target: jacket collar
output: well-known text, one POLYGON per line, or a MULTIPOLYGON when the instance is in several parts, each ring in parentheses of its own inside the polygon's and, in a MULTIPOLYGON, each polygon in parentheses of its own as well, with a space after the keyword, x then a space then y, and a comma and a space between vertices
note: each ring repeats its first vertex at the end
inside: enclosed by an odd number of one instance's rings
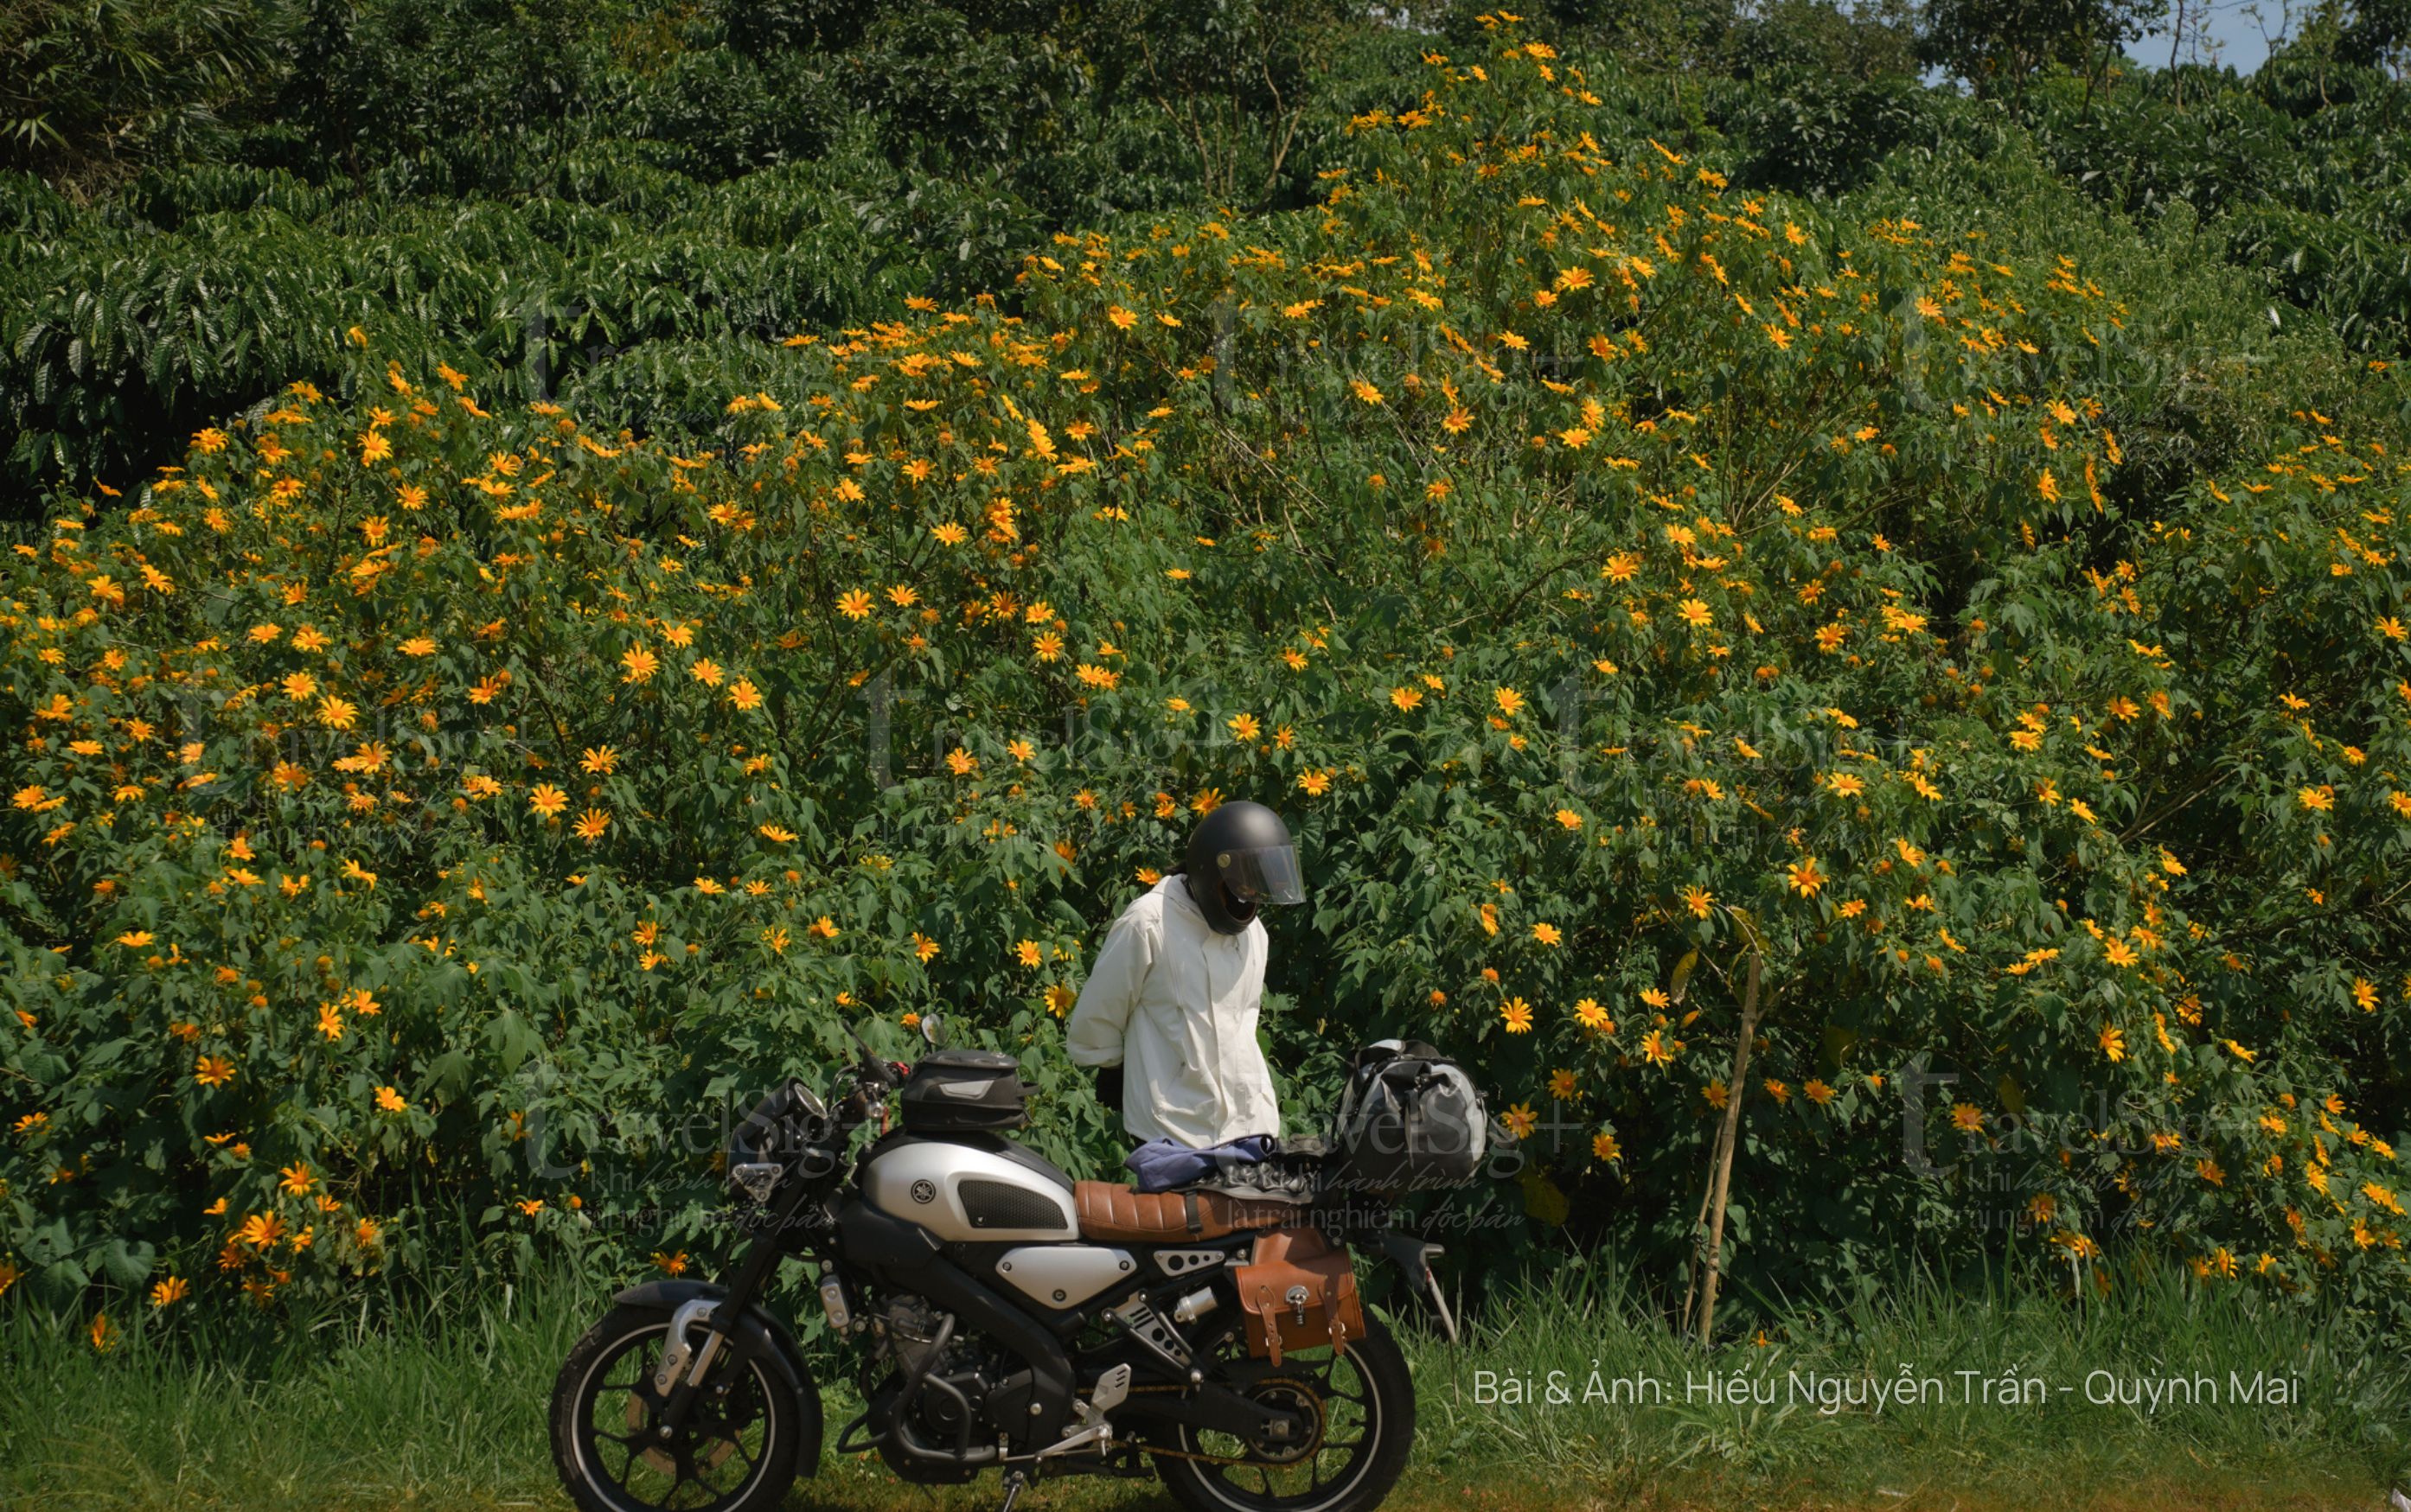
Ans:
POLYGON ((1205 922, 1203 914, 1189 892, 1186 876, 1182 873, 1162 877, 1152 890, 1164 898, 1168 906, 1176 908, 1202 925, 1205 922))
POLYGON ((1210 942, 1219 941, 1235 943, 1245 938, 1250 929, 1258 928, 1262 921, 1254 920, 1235 934, 1224 935, 1211 926, 1189 891, 1187 875, 1183 874, 1164 876, 1152 890, 1162 895, 1168 908, 1176 909, 1210 942))

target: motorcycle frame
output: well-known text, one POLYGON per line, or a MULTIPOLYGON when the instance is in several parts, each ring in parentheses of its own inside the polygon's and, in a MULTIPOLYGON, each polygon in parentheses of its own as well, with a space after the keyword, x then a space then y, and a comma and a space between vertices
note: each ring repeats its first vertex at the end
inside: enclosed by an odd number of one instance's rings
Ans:
MULTIPOLYGON (((928 1228, 871 1207, 859 1196, 859 1173, 841 1156, 870 1113, 872 1095, 898 1085, 904 1069, 865 1054, 852 1090, 782 1165, 780 1177, 741 1225, 752 1239, 719 1283, 659 1280, 621 1292, 616 1301, 670 1312, 673 1325, 656 1383, 666 1394, 655 1422, 665 1442, 682 1432, 721 1354, 764 1362, 796 1396, 805 1435, 797 1464, 802 1475, 815 1472, 825 1431, 818 1388, 791 1331, 759 1301, 781 1263, 791 1257, 817 1263, 844 1288, 853 1334, 871 1327, 866 1301, 875 1293, 917 1295, 952 1316, 889 1403, 873 1403, 840 1434, 839 1452, 890 1446, 937 1476, 967 1479, 985 1467, 1147 1475, 1144 1468, 1115 1469, 1065 1452, 1111 1436, 1096 1431, 1113 1416, 1211 1430, 1255 1442, 1283 1436, 1291 1415, 1257 1403, 1239 1390, 1274 1373, 1268 1361, 1224 1362, 1212 1382, 1195 1359, 1181 1363, 1146 1344, 1124 1313, 1136 1301, 1160 1317, 1202 1286, 1217 1288, 1217 1306, 1236 1306, 1229 1273, 1250 1254, 1256 1232, 1149 1244, 1117 1244, 1140 1262, 1132 1274, 1071 1308, 1037 1310, 957 1265, 928 1228), (934 1376, 936 1364, 957 1327, 979 1330, 1001 1344, 1027 1367, 1029 1410, 1018 1432, 972 1444, 969 1412, 952 1447, 924 1444, 913 1432, 911 1412, 924 1389, 954 1389, 934 1376), (1129 1397, 1092 1423, 1079 1393, 1120 1363, 1150 1384, 1184 1389, 1129 1397), (1124 1324, 1118 1339, 1075 1359, 1069 1345, 1089 1324, 1108 1316, 1124 1324), (1219 1265, 1166 1268, 1158 1258, 1205 1251, 1221 1254, 1219 1265), (805 1170, 804 1156, 832 1154, 822 1170, 805 1170)), ((1319 1228, 1342 1245, 1379 1250, 1435 1308, 1454 1343, 1457 1331, 1429 1266, 1439 1244, 1307 1210, 1298 1226, 1319 1228)), ((999 1395, 1016 1395, 1018 1373, 999 1395)))

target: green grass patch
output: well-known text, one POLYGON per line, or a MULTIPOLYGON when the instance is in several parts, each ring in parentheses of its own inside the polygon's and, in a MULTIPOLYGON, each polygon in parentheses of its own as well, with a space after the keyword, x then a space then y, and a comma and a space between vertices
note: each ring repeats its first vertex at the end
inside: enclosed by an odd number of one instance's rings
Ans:
MULTIPOLYGON (((2024 1282, 1974 1291, 1911 1282, 1841 1313, 1784 1313, 1764 1344, 1700 1352, 1612 1277, 1571 1268, 1475 1322, 1459 1348, 1410 1328, 1421 1417, 1415 1462, 1393 1506, 1670 1508, 1719 1505, 2082 1508, 2374 1507, 2405 1472, 2404 1424, 2411 1419, 2411 1361, 2348 1321, 2193 1289, 2177 1277, 2148 1272, 2080 1307, 2024 1282), (1946 1385, 1945 1400, 1822 1411, 1814 1395, 1795 1401, 1791 1377, 1897 1381, 1904 1364, 1946 1385), (2089 1402, 2084 1383, 2098 1371, 2118 1378, 2210 1377, 2221 1400, 2134 1406, 2089 1402), (2041 1402, 1967 1401, 1961 1387, 2009 1374, 2052 1387, 2041 1402), (1604 1383, 1662 1381, 1668 1399, 1657 1406, 1583 1400, 1594 1368, 1604 1383), (1571 1400, 1501 1403, 1484 1383, 1554 1378, 1571 1400), (2225 1401, 2228 1380, 2265 1374, 2290 1382, 2285 1403, 2225 1401), (1774 1404, 1729 1389, 1735 1374, 1777 1388, 1774 1404), (1729 1384, 1716 1400, 1697 1386, 1714 1374, 1729 1384)), ((398 1329, 358 1314, 212 1354, 135 1330, 109 1355, 19 1315, 0 1341, 19 1399, 0 1422, 0 1505, 15 1508, 478 1508, 562 1505, 544 1439, 543 1405, 558 1359, 604 1299, 557 1282, 398 1329)), ((831 1508, 992 1505, 993 1480, 929 1496, 900 1485, 873 1461, 827 1461, 790 1505, 831 1508)), ((1165 1505, 1154 1488, 1078 1480, 1043 1484, 1028 1505, 1069 1509, 1165 1505)), ((832 1432, 852 1392, 828 1389, 832 1432)))

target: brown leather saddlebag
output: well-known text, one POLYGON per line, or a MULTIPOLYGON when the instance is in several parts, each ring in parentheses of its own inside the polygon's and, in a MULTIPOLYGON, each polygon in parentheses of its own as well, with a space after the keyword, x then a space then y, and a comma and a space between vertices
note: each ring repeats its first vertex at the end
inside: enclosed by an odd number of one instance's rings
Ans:
POLYGON ((1344 1247, 1333 1247, 1316 1228, 1294 1227, 1266 1232, 1255 1241, 1252 1260, 1233 1272, 1244 1313, 1250 1352, 1279 1366, 1287 1351, 1329 1346, 1335 1349, 1366 1333, 1350 1255, 1344 1247))

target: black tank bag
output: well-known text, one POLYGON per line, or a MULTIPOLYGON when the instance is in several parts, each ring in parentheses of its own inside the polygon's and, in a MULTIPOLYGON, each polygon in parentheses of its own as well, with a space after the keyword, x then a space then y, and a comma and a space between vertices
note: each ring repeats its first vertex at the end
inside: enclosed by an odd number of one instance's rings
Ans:
POLYGON ((1005 1053, 949 1048, 926 1054, 913 1067, 900 1095, 902 1124, 910 1133, 934 1135, 993 1131, 1022 1127, 1028 1121, 1026 1088, 1020 1078, 1018 1061, 1005 1053))

